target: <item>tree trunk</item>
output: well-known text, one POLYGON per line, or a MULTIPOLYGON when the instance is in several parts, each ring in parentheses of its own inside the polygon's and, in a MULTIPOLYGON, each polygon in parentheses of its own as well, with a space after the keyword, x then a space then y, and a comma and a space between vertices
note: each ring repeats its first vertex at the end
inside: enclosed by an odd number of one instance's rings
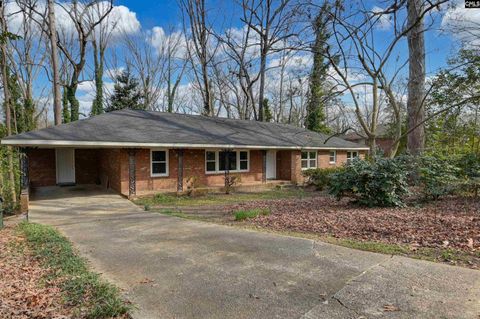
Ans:
POLYGON ((95 82, 96 92, 95 98, 92 104, 91 114, 92 116, 104 113, 103 104, 103 83, 104 61, 104 50, 100 45, 100 49, 98 46, 95 39, 94 41, 93 39, 92 44, 94 51, 94 78, 95 82))
POLYGON ((51 58, 53 77, 53 86, 54 108, 54 121, 56 126, 62 123, 62 100, 60 85, 59 63, 58 56, 57 39, 56 26, 54 6, 54 0, 48 0, 49 31, 51 52, 51 58))
POLYGON ((425 124, 421 124, 425 118, 424 98, 425 94, 424 82, 425 84, 425 54, 424 31, 424 21, 420 17, 424 9, 423 0, 408 0, 407 6, 408 12, 408 20, 409 26, 415 25, 408 34, 409 62, 408 100, 407 101, 408 122, 407 131, 419 125, 409 133, 407 137, 407 148, 410 153, 414 155, 420 154, 424 151, 425 143, 425 124))
POLYGON ((267 54, 267 50, 263 48, 266 44, 264 39, 262 39, 262 47, 260 66, 260 81, 259 88, 258 117, 258 121, 264 121, 264 110, 263 106, 264 94, 265 80, 266 64, 267 54))
MULTIPOLYGON (((1 73, 3 85, 4 96, 5 118, 7 132, 7 136, 10 136, 12 134, 11 123, 11 98, 8 78, 7 61, 7 50, 8 34, 6 22, 4 12, 4 3, 2 0, 0 3, 0 15, 1 31, 2 41, 0 41, 1 65, 1 73)), ((11 146, 7 146, 7 156, 9 175, 9 184, 11 195, 12 203, 15 204, 17 197, 16 198, 15 181, 14 169, 13 160, 13 150, 11 146)))

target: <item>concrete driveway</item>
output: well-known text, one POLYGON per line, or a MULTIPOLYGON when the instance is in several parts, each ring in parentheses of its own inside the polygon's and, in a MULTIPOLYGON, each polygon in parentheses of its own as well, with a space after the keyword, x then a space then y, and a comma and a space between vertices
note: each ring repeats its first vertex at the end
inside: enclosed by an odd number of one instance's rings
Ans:
POLYGON ((54 225, 70 238, 79 249, 91 262, 94 269, 125 290, 126 296, 138 306, 135 318, 480 318, 480 271, 427 262, 401 257, 394 257, 354 250, 311 240, 244 230, 145 212, 118 195, 96 188, 76 188, 53 189, 37 194, 31 204, 30 219, 34 222, 54 225))

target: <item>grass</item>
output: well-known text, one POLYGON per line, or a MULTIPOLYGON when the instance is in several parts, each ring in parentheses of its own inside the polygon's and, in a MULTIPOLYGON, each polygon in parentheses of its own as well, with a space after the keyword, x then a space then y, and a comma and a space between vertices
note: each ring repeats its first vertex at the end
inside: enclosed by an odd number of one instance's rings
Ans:
POLYGON ((270 210, 268 209, 251 209, 249 210, 239 210, 234 213, 236 222, 237 221, 240 221, 245 220, 250 218, 254 218, 261 215, 266 215, 270 214, 270 210))
POLYGON ((100 275, 89 270, 85 259, 77 255, 71 243, 56 230, 52 227, 33 223, 27 223, 25 222, 18 225, 18 231, 24 235, 27 243, 36 258, 38 257, 44 267, 51 269, 50 275, 52 279, 59 279, 61 289, 64 295, 65 301, 76 309, 82 317, 89 318, 108 318, 122 316, 126 316, 131 309, 131 305, 127 304, 121 297, 118 288, 100 278, 100 275))
POLYGON ((261 192, 222 194, 213 194, 211 193, 199 196, 178 195, 172 194, 164 194, 160 193, 153 196, 139 198, 134 201, 137 205, 150 208, 156 206, 198 206, 209 205, 230 204, 247 201, 256 200, 284 199, 287 198, 304 198, 310 194, 301 188, 290 188, 288 189, 277 189, 261 192))

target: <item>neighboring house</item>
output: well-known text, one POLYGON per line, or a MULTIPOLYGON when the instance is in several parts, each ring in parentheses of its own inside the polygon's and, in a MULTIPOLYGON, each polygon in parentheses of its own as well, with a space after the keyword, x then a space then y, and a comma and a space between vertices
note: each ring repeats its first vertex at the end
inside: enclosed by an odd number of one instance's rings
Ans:
MULTIPOLYGON (((390 152, 394 143, 394 139, 389 131, 389 127, 386 125, 378 125, 377 130, 376 144, 379 149, 382 150, 385 155, 389 155, 390 152)), ((352 132, 342 136, 345 140, 364 145, 368 145, 368 139, 364 133, 352 132)))
POLYGON ((310 168, 337 166, 356 156, 363 155, 369 148, 335 137, 326 140, 327 136, 289 125, 183 114, 128 110, 121 110, 70 123, 7 137, 2 140, 2 144, 21 147, 28 162, 23 165, 28 168, 30 187, 82 184, 100 184, 127 196, 133 196, 162 191, 184 191, 185 181, 194 176, 199 186, 207 187, 222 187, 225 182, 225 168, 233 175, 239 176, 240 185, 251 185, 267 183, 271 180, 280 180, 295 183, 303 182, 302 170, 310 168))

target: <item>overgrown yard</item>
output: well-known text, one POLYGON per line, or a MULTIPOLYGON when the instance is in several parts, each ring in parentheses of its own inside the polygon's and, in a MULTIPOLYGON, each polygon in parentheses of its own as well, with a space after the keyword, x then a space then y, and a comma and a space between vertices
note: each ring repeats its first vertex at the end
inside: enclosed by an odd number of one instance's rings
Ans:
POLYGON ((120 293, 117 288, 101 279, 99 275, 88 270, 86 262, 83 258, 77 256, 70 242, 52 227, 29 223, 22 223, 15 227, 10 226, 0 231, 0 318, 129 318, 128 313, 131 306, 120 297, 120 293))
POLYGON ((236 194, 228 195, 210 195, 206 198, 181 198, 177 199, 181 204, 174 210, 168 205, 158 204, 152 207, 152 211, 193 219, 217 222, 240 226, 258 228, 286 233, 291 235, 312 237, 333 243, 359 249, 391 254, 397 254, 466 266, 472 268, 480 268, 480 201, 471 197, 445 197, 436 201, 411 203, 407 208, 369 208, 357 206, 346 199, 338 201, 323 193, 298 190, 276 191, 272 194, 264 193, 246 196, 236 194), (282 198, 282 192, 289 195, 282 198), (189 201, 196 204, 188 206, 189 201))

